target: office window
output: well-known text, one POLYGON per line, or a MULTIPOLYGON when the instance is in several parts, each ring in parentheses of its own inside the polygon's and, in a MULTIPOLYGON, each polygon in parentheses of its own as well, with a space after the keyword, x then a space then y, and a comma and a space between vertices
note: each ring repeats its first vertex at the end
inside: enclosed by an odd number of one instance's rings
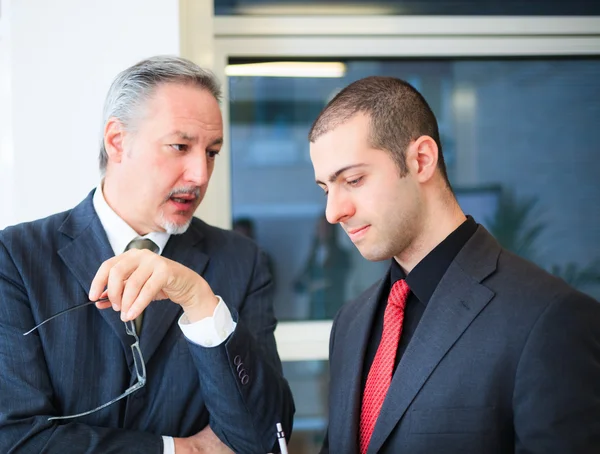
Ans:
POLYGON ((449 176, 464 210, 489 229, 508 248, 566 279, 581 290, 599 297, 600 251, 591 245, 600 244, 600 160, 598 119, 600 115, 600 59, 510 59, 364 60, 337 61, 346 67, 341 77, 229 77, 232 172, 233 223, 250 223, 257 241, 269 254, 276 284, 276 313, 280 320, 330 320, 341 305, 364 290, 384 274, 389 262, 370 263, 363 259, 339 226, 331 226, 322 220, 326 201, 321 189, 317 187, 309 157, 307 135, 313 120, 331 97, 353 80, 372 74, 395 76, 408 80, 426 96, 438 119, 449 176))
POLYGON ((471 0, 379 0, 366 2, 357 0, 329 1, 317 0, 280 0, 276 1, 268 0, 214 0, 215 14, 220 15, 377 15, 445 15, 454 16, 461 15, 465 16, 472 15, 503 16, 507 15, 566 16, 596 15, 600 14, 600 3, 587 0, 493 0, 489 1, 471 0))
MULTIPOLYGON (((329 319, 345 301, 358 295, 384 274, 390 262, 371 263, 362 258, 340 227, 326 225, 322 219, 326 199, 314 181, 307 136, 311 123, 332 96, 352 81, 370 75, 396 76, 409 81, 424 94, 438 118, 448 173, 462 208, 492 232, 508 248, 559 275, 583 291, 600 298, 600 212, 600 129, 596 126, 600 113, 600 58, 539 59, 335 60, 345 66, 342 77, 256 77, 234 76, 229 78, 229 96, 232 169, 232 202, 234 223, 250 224, 257 242, 269 253, 276 284, 275 313, 281 321, 329 319)), ((326 361, 284 362, 284 371, 299 404, 290 453, 317 453, 326 429, 328 368, 326 361)))

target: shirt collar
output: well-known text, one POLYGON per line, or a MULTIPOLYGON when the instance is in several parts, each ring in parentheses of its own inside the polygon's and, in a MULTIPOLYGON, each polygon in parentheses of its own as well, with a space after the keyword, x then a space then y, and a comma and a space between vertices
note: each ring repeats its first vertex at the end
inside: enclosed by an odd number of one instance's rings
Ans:
POLYGON ((121 254, 132 240, 138 238, 146 238, 152 240, 159 248, 159 254, 163 254, 162 253, 170 236, 167 232, 151 232, 143 236, 138 235, 108 204, 105 199, 102 189, 103 183, 101 182, 96 189, 93 198, 93 206, 107 235, 109 243, 115 255, 121 254))
POLYGON ((395 259, 392 259, 392 264, 390 276, 390 288, 397 280, 405 279, 414 295, 426 306, 445 273, 456 256, 477 229, 478 225, 471 216, 467 216, 467 219, 455 230, 439 244, 424 258, 418 263, 407 276, 395 259))

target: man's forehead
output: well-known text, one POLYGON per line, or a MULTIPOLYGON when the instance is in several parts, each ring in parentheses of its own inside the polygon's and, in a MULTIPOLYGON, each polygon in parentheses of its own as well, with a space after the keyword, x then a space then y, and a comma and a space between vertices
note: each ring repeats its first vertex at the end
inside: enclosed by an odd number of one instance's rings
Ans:
POLYGON ((311 145, 311 150, 332 149, 336 150, 342 148, 346 150, 367 146, 369 142, 369 127, 368 123, 364 123, 362 117, 357 119, 348 121, 335 127, 319 136, 311 145))
POLYGON ((193 128, 189 128, 185 129, 174 129, 166 135, 172 136, 188 141, 197 141, 201 137, 210 136, 212 141, 223 141, 222 133, 220 129, 218 128, 211 129, 210 131, 198 131, 193 128))
POLYGON ((186 84, 167 83, 159 85, 146 101, 146 109, 153 115, 159 115, 163 114, 168 115, 200 115, 210 118, 210 122, 222 121, 222 113, 218 102, 210 92, 204 88, 186 84))

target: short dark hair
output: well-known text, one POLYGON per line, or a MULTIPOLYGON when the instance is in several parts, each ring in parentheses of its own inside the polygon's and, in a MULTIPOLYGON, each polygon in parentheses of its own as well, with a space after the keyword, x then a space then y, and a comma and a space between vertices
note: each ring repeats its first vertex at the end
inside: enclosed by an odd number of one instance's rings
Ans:
POLYGON ((401 177, 408 173, 406 161, 406 152, 410 142, 424 135, 430 136, 435 142, 439 150, 438 167, 446 183, 450 187, 440 141, 437 121, 433 112, 423 96, 411 85, 405 81, 393 77, 371 76, 356 81, 341 90, 326 106, 314 122, 309 133, 309 141, 314 142, 322 135, 346 122, 360 112, 370 117, 370 128, 369 141, 371 146, 389 152, 397 165, 401 177))

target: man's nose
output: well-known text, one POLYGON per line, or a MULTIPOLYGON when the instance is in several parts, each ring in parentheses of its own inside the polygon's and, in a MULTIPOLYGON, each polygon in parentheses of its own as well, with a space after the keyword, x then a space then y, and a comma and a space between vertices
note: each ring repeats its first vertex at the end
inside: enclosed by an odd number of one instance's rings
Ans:
POLYGON ((330 190, 327 198, 326 215, 327 221, 333 224, 343 222, 353 216, 355 212, 354 204, 352 202, 349 197, 346 196, 335 190, 330 190))
POLYGON ((210 176, 209 174, 208 163, 206 153, 200 152, 196 153, 192 153, 187 156, 184 178, 186 182, 195 186, 203 186, 207 184, 210 176))

